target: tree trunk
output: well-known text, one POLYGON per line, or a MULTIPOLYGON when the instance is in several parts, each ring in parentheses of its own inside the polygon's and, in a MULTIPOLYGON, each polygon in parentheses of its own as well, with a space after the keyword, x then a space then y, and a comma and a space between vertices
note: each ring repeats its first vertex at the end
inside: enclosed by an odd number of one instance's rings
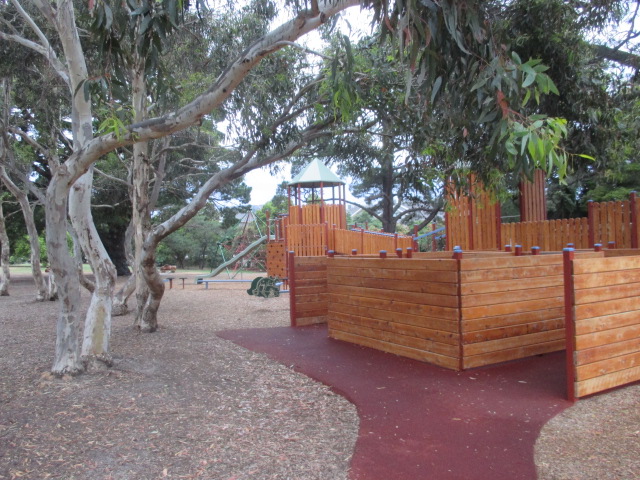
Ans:
POLYGON ((0 166, 0 178, 10 192, 19 202, 27 230, 31 252, 30 257, 32 273, 36 289, 36 301, 43 301, 47 299, 47 289, 43 275, 40 260, 40 250, 39 235, 35 224, 33 210, 29 202, 27 194, 22 191, 11 179, 5 170, 4 166, 0 166))
POLYGON ((116 294, 113 301, 112 312, 112 316, 119 316, 126 315, 129 310, 127 303, 130 296, 134 293, 136 284, 136 275, 134 274, 129 276, 126 282, 120 290, 116 294))
POLYGON ((140 319, 136 324, 140 331, 147 332, 153 332, 157 330, 158 326, 157 315, 164 292, 165 287, 161 277, 156 266, 156 252, 157 246, 160 240, 155 235, 150 235, 148 239, 143 246, 142 253, 141 271, 144 277, 149 293, 147 301, 144 307, 140 319))
POLYGON ((383 231, 391 233, 395 232, 397 219, 394 216, 394 207, 393 203, 394 199, 394 180, 393 176, 394 170, 394 156, 393 158, 394 147, 392 137, 390 133, 393 127, 388 119, 383 119, 382 154, 381 164, 382 182, 382 210, 381 214, 383 231))
MULTIPOLYGON (((136 297, 136 308, 134 325, 142 331, 155 331, 156 327, 149 327, 143 320, 144 311, 152 293, 153 286, 147 284, 147 277, 142 268, 144 241, 150 229, 149 192, 150 166, 149 161, 148 142, 138 142, 133 145, 133 166, 132 175, 133 195, 132 202, 133 206, 132 219, 134 227, 134 269, 136 281, 135 287, 136 297)), ((144 75, 144 61, 137 56, 132 72, 132 101, 135 114, 135 121, 140 122, 146 120, 146 85, 144 75)), ((155 261, 155 251, 153 257, 155 261)))
POLYGON ((74 263, 68 251, 66 238, 67 228, 67 203, 68 190, 62 166, 57 168, 47 190, 47 199, 45 210, 48 227, 46 231, 47 246, 52 272, 55 276, 60 299, 60 312, 58 317, 55 356, 52 372, 57 375, 74 374, 80 373, 83 369, 80 359, 78 336, 78 309, 80 301, 79 283, 78 276, 74 274, 74 263))
POLYGON ((9 296, 10 272, 9 266, 10 250, 9 239, 6 232, 1 195, 0 196, 0 270, 0 296, 9 296))
POLYGON ((109 351, 112 301, 114 291, 116 275, 115 269, 101 241, 92 218, 90 207, 93 178, 92 168, 75 182, 69 196, 69 214, 74 229, 78 235, 83 252, 90 264, 95 278, 95 286, 85 320, 83 341, 81 354, 83 362, 94 365, 94 360, 98 360, 108 365, 112 363, 109 351))

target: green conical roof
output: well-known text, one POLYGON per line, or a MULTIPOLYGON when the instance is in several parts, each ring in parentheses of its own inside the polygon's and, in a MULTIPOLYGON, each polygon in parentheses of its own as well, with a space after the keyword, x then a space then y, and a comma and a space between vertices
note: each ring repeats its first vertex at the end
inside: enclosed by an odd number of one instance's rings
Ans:
POLYGON ((310 163, 297 175, 289 182, 289 186, 300 186, 308 188, 316 188, 321 186, 321 184, 326 187, 345 184, 345 182, 335 175, 324 163, 317 159, 315 159, 310 163))

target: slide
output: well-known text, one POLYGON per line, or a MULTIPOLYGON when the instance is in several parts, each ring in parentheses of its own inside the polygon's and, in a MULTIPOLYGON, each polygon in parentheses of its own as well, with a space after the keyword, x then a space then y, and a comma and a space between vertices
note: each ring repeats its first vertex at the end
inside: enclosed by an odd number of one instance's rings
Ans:
POLYGON ((227 261, 223 263, 217 267, 209 274, 204 276, 198 277, 196 281, 201 280, 205 278, 211 278, 217 275, 226 268, 232 265, 236 262, 241 259, 248 254, 258 247, 268 239, 267 235, 264 235, 249 245, 242 251, 227 261))

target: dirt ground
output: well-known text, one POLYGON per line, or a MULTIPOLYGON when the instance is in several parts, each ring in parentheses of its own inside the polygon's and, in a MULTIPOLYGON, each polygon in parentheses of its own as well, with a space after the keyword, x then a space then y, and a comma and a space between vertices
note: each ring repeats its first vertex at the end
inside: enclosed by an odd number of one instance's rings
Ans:
MULTIPOLYGON (((32 283, 26 278, 14 278, 10 297, 0 297, 0 479, 122 479, 193 478, 233 480, 250 479, 346 479, 358 431, 358 417, 354 406, 327 388, 282 365, 216 337, 216 330, 284 326, 288 324, 288 297, 265 299, 246 295, 247 283, 211 284, 208 291, 188 280, 184 291, 177 281, 166 293, 160 312, 160 330, 153 334, 137 334, 132 328, 132 316, 114 318, 111 348, 115 362, 112 369, 59 380, 48 373, 53 357, 57 303, 35 303, 32 283)), ((536 461, 540 479, 640 479, 640 386, 636 385, 580 402, 546 424, 536 446, 536 461)))

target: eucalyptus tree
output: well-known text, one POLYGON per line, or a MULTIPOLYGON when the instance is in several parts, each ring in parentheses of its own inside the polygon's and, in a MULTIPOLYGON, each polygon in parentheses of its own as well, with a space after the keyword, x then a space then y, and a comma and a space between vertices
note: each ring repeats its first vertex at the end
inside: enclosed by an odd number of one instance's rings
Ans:
POLYGON ((4 209, 3 211, 4 194, 0 190, 0 296, 9 296, 10 276, 9 262, 10 260, 10 246, 5 224, 4 209))

